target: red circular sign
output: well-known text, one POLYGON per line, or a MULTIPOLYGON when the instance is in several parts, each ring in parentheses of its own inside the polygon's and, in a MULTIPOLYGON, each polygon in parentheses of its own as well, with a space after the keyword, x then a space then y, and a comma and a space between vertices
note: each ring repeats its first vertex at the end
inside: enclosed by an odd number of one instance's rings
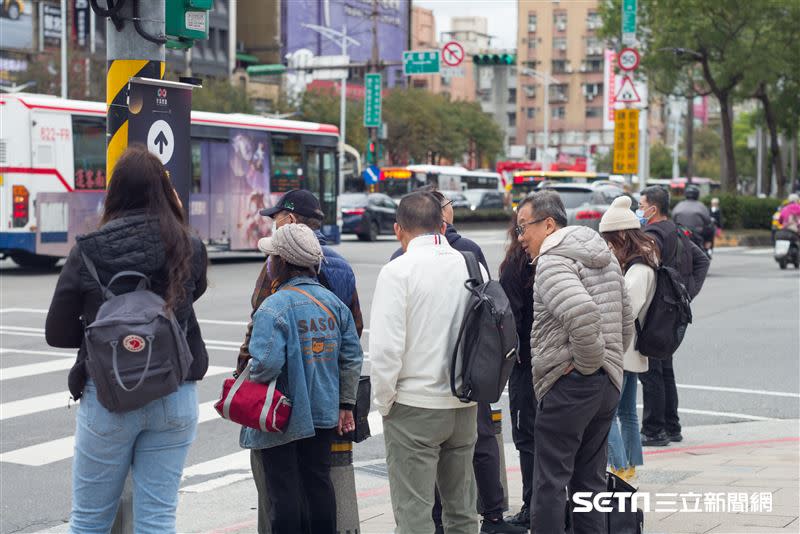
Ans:
POLYGON ((445 44, 442 49, 442 61, 447 65, 453 67, 458 66, 464 60, 465 54, 463 47, 457 42, 453 41, 445 44))
POLYGON ((640 58, 638 51, 632 48, 624 48, 619 54, 617 59, 618 61, 618 66, 624 71, 633 71, 639 66, 640 58))

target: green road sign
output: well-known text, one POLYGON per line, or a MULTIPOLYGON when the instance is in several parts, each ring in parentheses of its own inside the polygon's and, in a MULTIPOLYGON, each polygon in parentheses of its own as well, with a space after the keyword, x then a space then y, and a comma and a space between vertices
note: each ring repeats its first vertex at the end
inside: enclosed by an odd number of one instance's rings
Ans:
POLYGON ((376 128, 381 126, 381 100, 382 78, 381 73, 370 73, 365 75, 365 97, 364 120, 364 126, 368 128, 376 128))
POLYGON ((403 51, 403 57, 404 75, 427 74, 436 74, 440 72, 440 50, 424 50, 422 51, 403 51))
POLYGON ((637 0, 623 0, 622 11, 622 42, 627 45, 634 44, 636 40, 636 22, 637 0))

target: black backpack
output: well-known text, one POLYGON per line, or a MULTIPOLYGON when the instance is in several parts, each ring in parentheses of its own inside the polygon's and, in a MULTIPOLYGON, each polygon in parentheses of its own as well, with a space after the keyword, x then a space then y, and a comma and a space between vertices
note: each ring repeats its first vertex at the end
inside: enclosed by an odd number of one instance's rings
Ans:
POLYGON ((476 256, 470 252, 461 252, 466 261, 469 277, 464 284, 471 294, 459 332, 455 348, 452 356, 450 377, 452 394, 464 402, 484 402, 493 403, 499 400, 505 387, 517 356, 519 343, 514 316, 508 299, 502 287, 498 281, 491 280, 484 282, 476 256), (456 384, 457 376, 462 380, 459 388, 456 384))
POLYGON ((87 352, 86 367, 96 386, 98 401, 111 412, 126 412, 142 407, 150 402, 175 392, 188 375, 193 359, 186 337, 173 312, 165 307, 165 301, 157 294, 149 290, 149 277, 136 271, 123 271, 114 275, 106 286, 101 283, 95 266, 87 254, 82 254, 83 260, 92 277, 100 287, 104 302, 100 307, 93 322, 86 326, 84 335, 87 352), (140 282, 134 291, 116 295, 110 289, 121 278, 139 278, 140 282))
POLYGON ((673 255, 656 269, 655 290, 653 298, 646 315, 644 328, 636 318, 635 325, 637 335, 635 349, 645 356, 656 359, 669 359, 681 344, 688 326, 693 321, 690 304, 691 299, 680 272, 674 267, 678 259, 682 258, 686 250, 685 243, 678 237, 673 255))

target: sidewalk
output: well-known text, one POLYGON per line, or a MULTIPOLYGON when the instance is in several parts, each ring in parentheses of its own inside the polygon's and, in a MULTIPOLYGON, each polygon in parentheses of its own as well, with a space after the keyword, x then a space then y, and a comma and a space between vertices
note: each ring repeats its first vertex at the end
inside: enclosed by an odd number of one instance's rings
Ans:
MULTIPOLYGON (((645 532, 649 534, 724 533, 728 534, 773 532, 796 533, 800 530, 800 420, 772 420, 765 421, 685 428, 683 442, 666 448, 645 448, 645 466, 637 470, 639 492, 651 492, 651 507, 656 508, 657 502, 672 499, 674 508, 683 508, 681 495, 698 494, 699 503, 689 502, 688 507, 703 510, 695 513, 685 511, 651 512, 645 514, 645 532), (738 494, 757 495, 771 494, 772 512, 705 512, 707 494, 718 494, 734 507, 738 494)), ((178 514, 178 531, 226 534, 256 532, 255 489, 251 480, 245 480, 212 492, 197 494, 182 494, 178 514)), ((394 526, 384 462, 377 460, 356 465, 356 478, 362 534, 387 534, 393 532, 394 526)), ((506 443, 506 457, 512 512, 521 505, 521 480, 517 455, 512 444, 506 443)), ((763 497, 758 506, 765 505, 763 497)))

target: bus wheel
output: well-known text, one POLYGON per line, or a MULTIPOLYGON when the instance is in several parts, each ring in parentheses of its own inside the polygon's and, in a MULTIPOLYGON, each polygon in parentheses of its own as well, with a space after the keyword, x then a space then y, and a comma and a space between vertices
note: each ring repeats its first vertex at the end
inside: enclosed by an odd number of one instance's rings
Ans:
POLYGON ((60 257, 36 255, 25 252, 11 254, 11 259, 20 267, 33 269, 48 270, 54 268, 60 258, 60 257))

